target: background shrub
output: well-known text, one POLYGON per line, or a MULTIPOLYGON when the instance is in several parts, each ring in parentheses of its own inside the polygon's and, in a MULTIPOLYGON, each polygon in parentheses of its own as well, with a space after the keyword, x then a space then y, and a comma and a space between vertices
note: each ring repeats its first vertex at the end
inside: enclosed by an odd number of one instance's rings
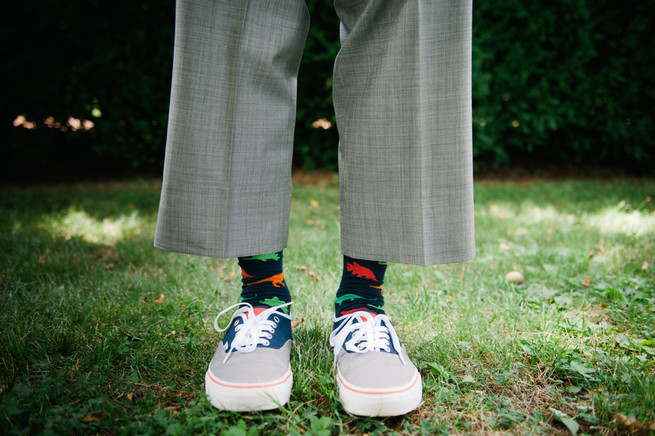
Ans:
POLYGON ((653 144, 652 104, 655 91, 653 86, 655 51, 646 49, 655 42, 654 34, 647 29, 654 10, 652 2, 602 0, 598 1, 566 0, 551 3, 516 0, 475 3, 474 28, 474 127, 475 151, 478 158, 496 164, 527 157, 537 161, 585 163, 644 167, 654 155, 653 144))
POLYGON ((10 139, 4 144, 6 172, 59 173, 71 171, 87 174, 91 171, 121 171, 127 168, 153 169, 161 166, 165 136, 172 60, 174 9, 174 2, 149 0, 136 2, 126 0, 71 2, 40 0, 11 3, 2 35, 7 53, 3 57, 9 84, 7 101, 3 111, 3 127, 10 139), (94 129, 73 131, 65 122, 71 117, 94 121, 94 129), (37 124, 33 130, 12 127, 13 120, 20 114, 37 124), (64 129, 48 127, 42 121, 51 116, 64 129))
MULTIPOLYGON (((552 3, 517 0, 474 3, 473 89, 474 93, 474 151, 477 161, 494 165, 532 161, 552 163, 598 164, 646 170, 655 155, 652 143, 653 123, 655 34, 649 28, 654 9, 653 3, 630 0, 564 0, 552 3)), ((37 175, 99 172, 110 173, 131 169, 160 172, 162 164, 170 86, 175 5, 173 0, 59 2, 52 0, 13 2, 5 8, 5 26, 1 27, 6 95, 2 110, 3 156, 0 166, 4 178, 32 178, 37 175), (94 122, 93 130, 74 130, 66 123, 69 117, 94 122), (35 125, 33 129, 13 125, 20 114, 35 125)), ((331 100, 332 62, 339 48, 338 23, 330 1, 307 0, 313 20, 301 67, 294 161, 297 166, 336 168, 338 140, 331 100), (334 126, 326 130, 312 125, 321 118, 334 126)))

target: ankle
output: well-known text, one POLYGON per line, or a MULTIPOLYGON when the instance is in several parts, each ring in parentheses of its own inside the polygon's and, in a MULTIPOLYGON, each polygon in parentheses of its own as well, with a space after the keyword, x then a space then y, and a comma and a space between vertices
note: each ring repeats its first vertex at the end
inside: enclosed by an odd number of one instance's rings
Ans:
MULTIPOLYGON (((280 252, 262 255, 238 258, 238 263, 241 268, 242 274, 242 283, 241 302, 245 302, 250 304, 254 307, 268 308, 282 305, 291 301, 291 295, 284 279, 283 268, 283 254, 281 250, 280 252)), ((289 313, 289 305, 282 308, 285 313, 289 313)))
POLYGON ((341 282, 335 298, 335 315, 338 317, 352 313, 361 310, 369 312, 373 314, 384 314, 384 299, 382 295, 382 287, 387 266, 386 262, 371 261, 344 256, 342 276, 341 282))

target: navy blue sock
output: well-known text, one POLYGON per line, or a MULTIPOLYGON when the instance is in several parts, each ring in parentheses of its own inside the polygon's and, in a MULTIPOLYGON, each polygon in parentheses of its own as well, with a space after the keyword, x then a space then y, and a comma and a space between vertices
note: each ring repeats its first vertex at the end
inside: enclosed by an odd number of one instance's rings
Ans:
POLYGON ((384 299, 382 295, 382 287, 387 266, 385 262, 370 261, 352 258, 344 256, 343 270, 341 282, 335 298, 335 316, 339 317, 359 310, 363 310, 378 314, 384 313, 384 299))
MULTIPOLYGON (((247 257, 238 257, 238 263, 242 271, 242 286, 241 301, 249 303, 254 307, 274 307, 291 301, 291 296, 288 288, 284 280, 283 271, 283 252, 247 257)), ((280 309, 285 313, 289 314, 289 306, 280 309)))

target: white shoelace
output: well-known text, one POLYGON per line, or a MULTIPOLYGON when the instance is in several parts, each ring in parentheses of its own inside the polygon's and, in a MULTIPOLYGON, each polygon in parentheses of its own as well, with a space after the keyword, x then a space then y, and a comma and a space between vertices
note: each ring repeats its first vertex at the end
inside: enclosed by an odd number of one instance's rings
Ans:
POLYGON ((342 322, 330 335, 330 345, 334 347, 335 363, 338 354, 342 347, 347 351, 358 353, 364 353, 370 351, 378 351, 383 350, 391 352, 390 342, 392 344, 404 366, 406 363, 401 352, 401 346, 396 332, 392 325, 389 317, 384 314, 379 314, 375 316, 368 312, 364 311, 359 311, 351 314, 344 315, 333 320, 336 323, 342 322), (350 333, 353 333, 350 339, 346 340, 350 333))
POLYGON ((234 350, 245 353, 253 352, 259 344, 266 346, 270 344, 269 340, 272 339, 272 335, 277 325, 275 318, 268 320, 269 316, 273 314, 291 320, 291 316, 277 310, 287 306, 293 303, 288 303, 266 309, 258 315, 254 315, 254 309, 252 305, 248 303, 242 302, 233 305, 225 309, 218 314, 214 321, 214 327, 217 332, 222 332, 228 329, 234 319, 239 318, 235 323, 235 329, 236 333, 234 338, 226 350, 227 354, 222 363, 226 362, 234 350), (239 306, 239 309, 235 311, 227 325, 223 328, 218 327, 218 320, 222 315, 239 306))

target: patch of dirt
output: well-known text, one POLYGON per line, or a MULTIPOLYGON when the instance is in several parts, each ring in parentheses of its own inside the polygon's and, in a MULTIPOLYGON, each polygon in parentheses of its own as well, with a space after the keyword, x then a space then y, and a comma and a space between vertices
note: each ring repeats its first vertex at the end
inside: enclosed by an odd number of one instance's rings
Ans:
MULTIPOLYGON (((653 178, 655 174, 648 175, 638 171, 634 172, 629 170, 598 166, 582 166, 570 164, 566 165, 533 163, 515 164, 496 167, 482 163, 477 163, 477 167, 474 173, 474 179, 476 183, 512 182, 525 183, 530 181, 543 180, 549 181, 560 180, 592 180, 600 182, 609 182, 617 180, 635 180, 643 178, 653 178)), ((320 169, 312 171, 293 170, 293 184, 300 186, 331 186, 338 185, 338 172, 324 169, 320 169)))
POLYGON ((319 169, 311 171, 299 170, 294 170, 292 174, 292 181, 294 185, 301 186, 318 186, 322 187, 329 186, 334 186, 338 185, 338 174, 336 171, 332 171, 325 169, 319 169))
MULTIPOLYGON (((496 167, 483 163, 476 163, 476 169, 474 173, 474 182, 479 183, 499 183, 510 182, 525 183, 541 180, 592 180, 600 182, 609 182, 617 180, 637 180, 645 178, 655 178, 655 172, 649 174, 642 171, 634 171, 624 168, 620 169, 600 166, 582 166, 570 164, 566 165, 534 163, 515 164, 496 167)), ((87 177, 76 177, 66 180, 65 175, 55 180, 23 180, 16 182, 0 182, 0 187, 11 189, 19 189, 29 187, 38 187, 58 190, 81 189, 117 189, 132 185, 141 187, 157 189, 161 189, 161 177, 145 171, 143 174, 131 173, 109 176, 105 174, 91 175, 87 177)), ((292 173, 293 184, 297 186, 317 186, 322 187, 338 185, 338 172, 325 169, 308 170, 294 169, 292 173)))
POLYGON ((648 177, 652 178, 655 174, 648 175, 642 171, 634 171, 624 168, 615 168, 591 165, 585 166, 570 164, 545 164, 537 162, 530 162, 494 167, 488 164, 476 162, 477 167, 474 173, 474 181, 479 182, 521 182, 539 180, 593 180, 601 182, 608 182, 618 180, 634 180, 648 177))

